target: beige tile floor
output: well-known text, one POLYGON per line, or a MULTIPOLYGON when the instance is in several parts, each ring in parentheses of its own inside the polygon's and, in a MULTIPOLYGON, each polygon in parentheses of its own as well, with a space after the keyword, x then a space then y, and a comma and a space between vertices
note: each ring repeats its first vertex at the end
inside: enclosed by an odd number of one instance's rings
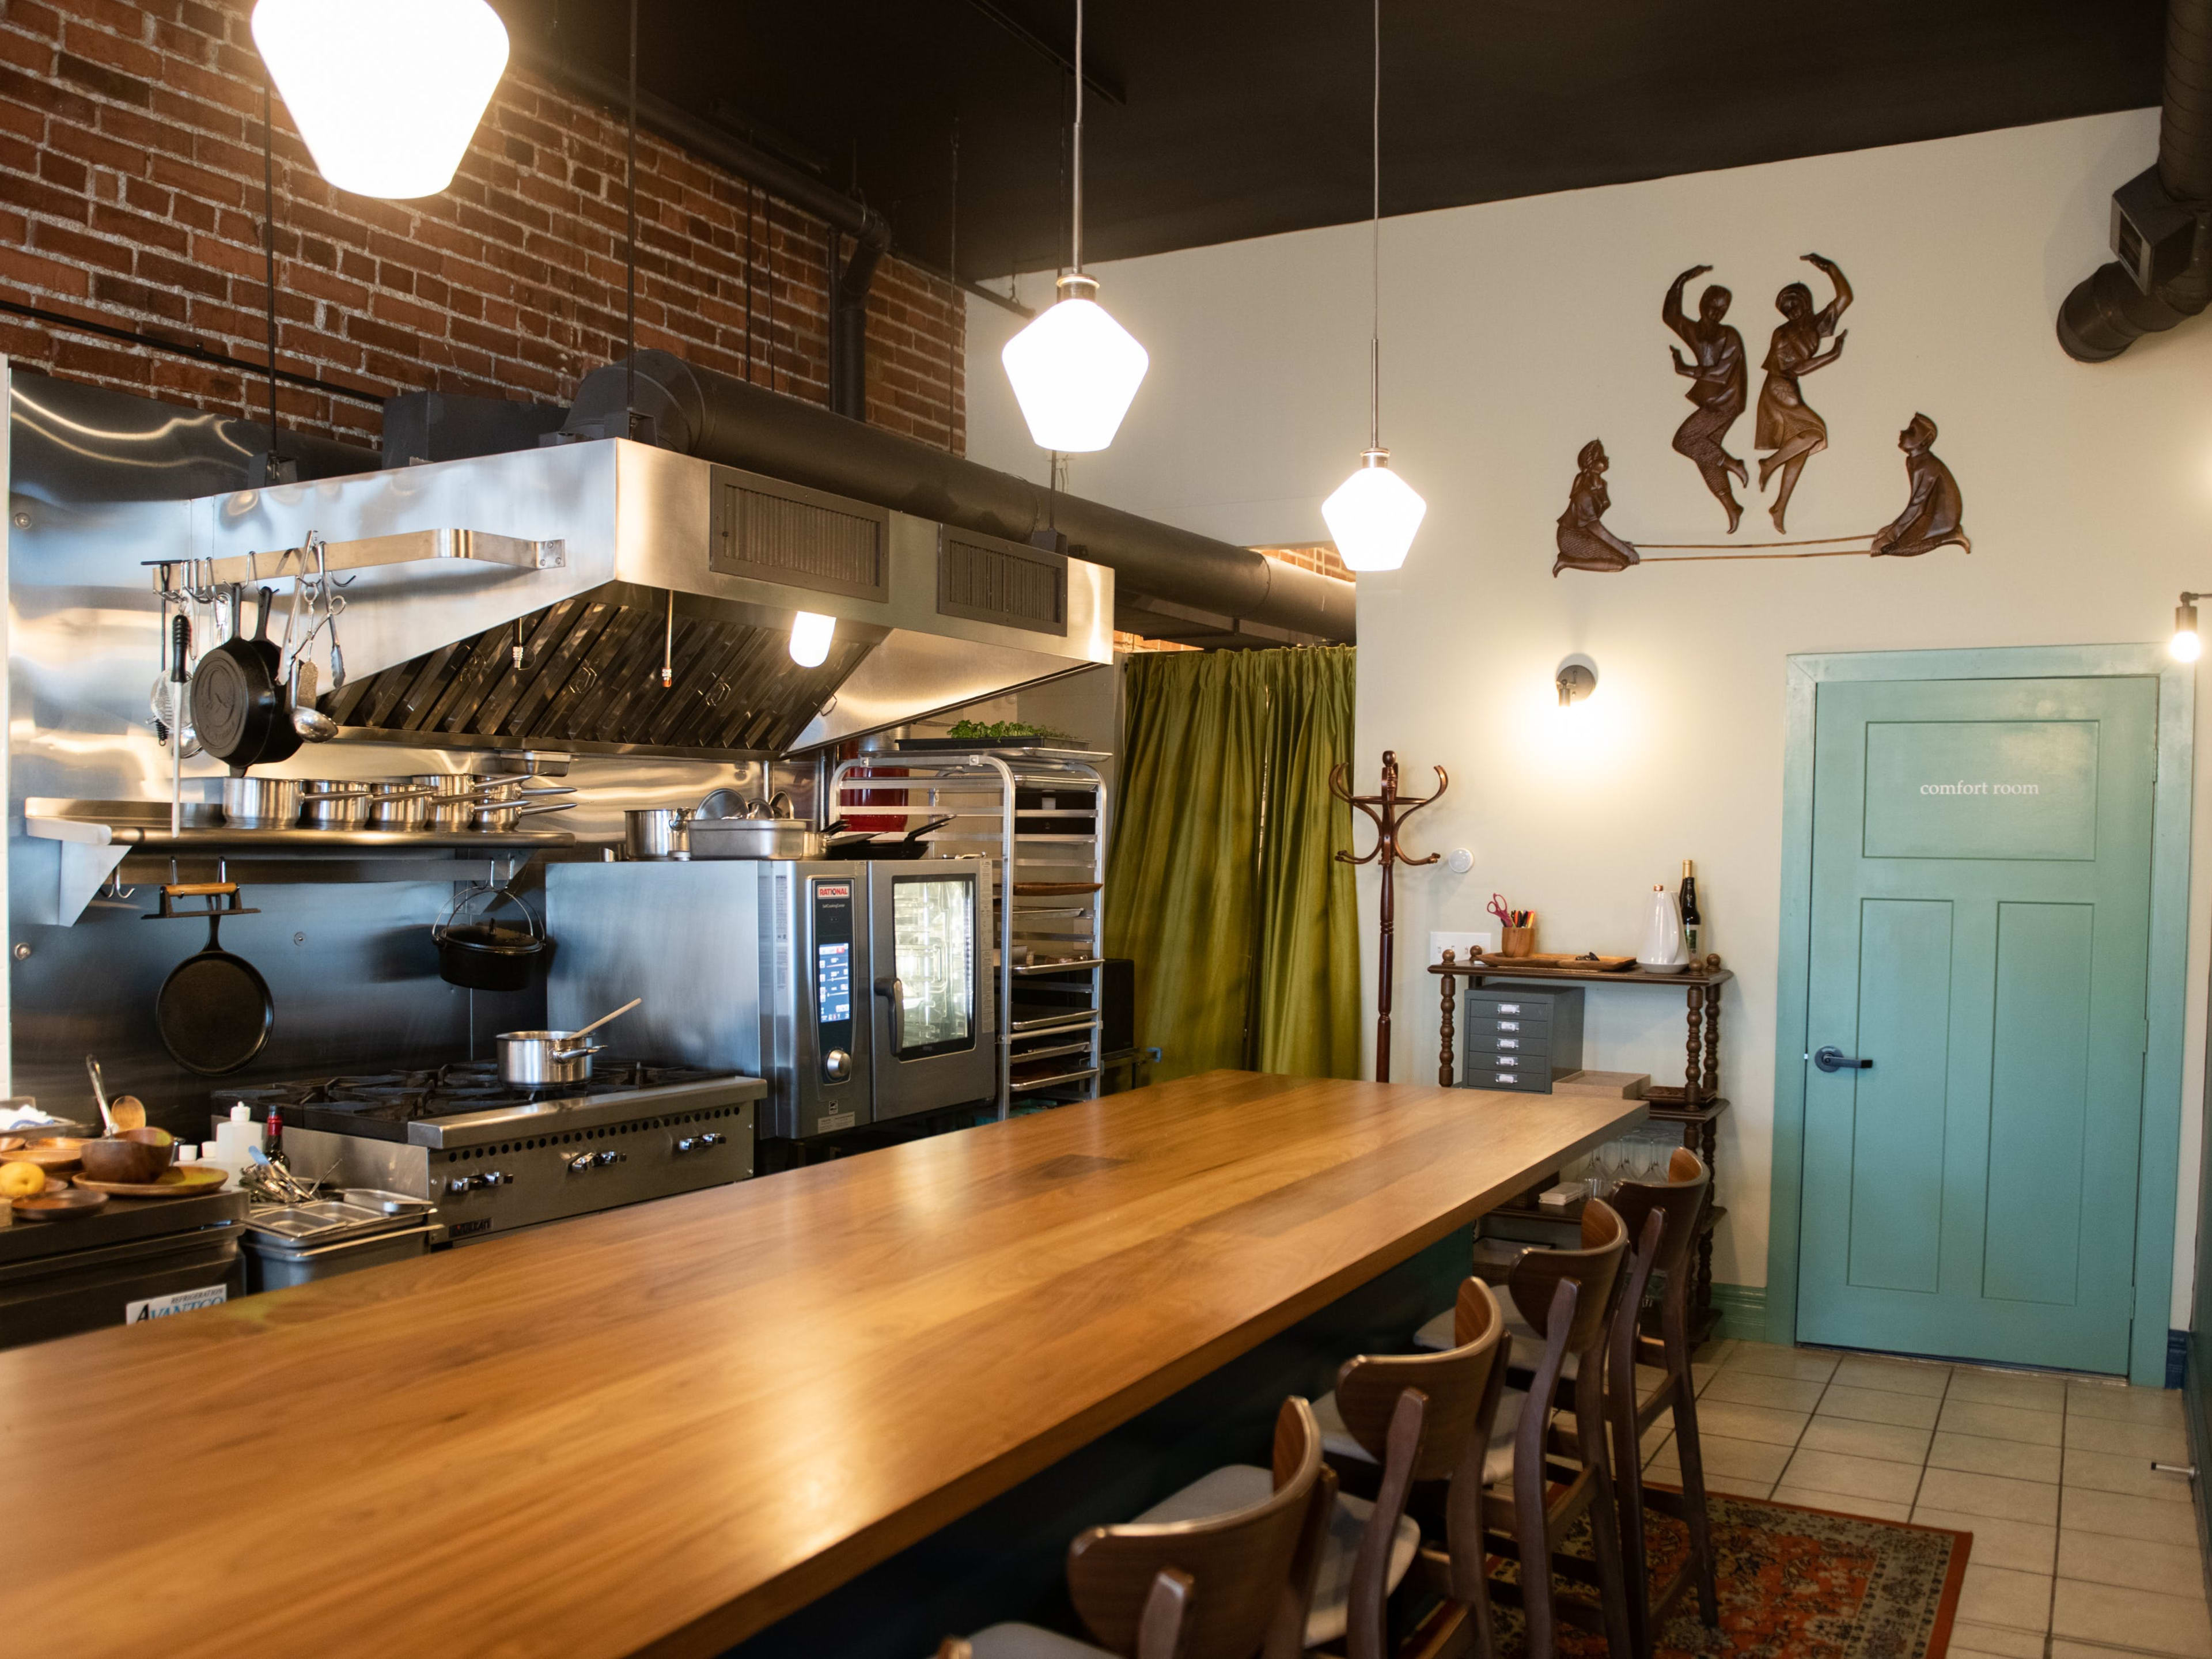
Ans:
MULTIPOLYGON (((1972 1533, 1974 1537, 1951 1651, 1989 1659, 2114 1659, 2125 1653, 2212 1659, 2212 1638, 2189 1482, 2151 1471, 2150 1462, 2188 1462, 2179 1394, 2069 1377, 1723 1341, 1700 1353, 1698 1417, 1709 1489, 1972 1533)), ((1677 1449, 1663 1419, 1646 1439, 1647 1468, 1660 1480, 1679 1477, 1677 1449)))

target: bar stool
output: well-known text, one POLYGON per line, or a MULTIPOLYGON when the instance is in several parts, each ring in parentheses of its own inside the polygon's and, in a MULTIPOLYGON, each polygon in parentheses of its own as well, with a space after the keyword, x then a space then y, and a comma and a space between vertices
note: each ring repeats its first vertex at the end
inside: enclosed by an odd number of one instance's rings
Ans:
MULTIPOLYGON (((1158 1507, 1133 1522, 1091 1528, 1070 1544, 1066 1569, 1069 1593, 1096 1646, 1034 1626, 1006 1622, 940 1644, 939 1659, 1296 1659, 1327 1529, 1336 1502, 1336 1479, 1323 1463, 1320 1433, 1309 1403, 1293 1396, 1278 1413, 1271 1469, 1251 1468, 1256 1481, 1237 1480, 1235 1496, 1196 1516, 1166 1518, 1158 1507)), ((1186 1492, 1207 1487, 1211 1475, 1186 1492)))
POLYGON ((1695 1583, 1702 1622, 1710 1628, 1718 1623, 1715 1568, 1698 1435, 1688 1319, 1691 1255, 1710 1190, 1710 1173, 1703 1161, 1686 1148, 1673 1152, 1665 1183, 1621 1182, 1611 1200, 1627 1226, 1643 1232, 1656 1219, 1663 1226, 1654 1248, 1641 1249, 1615 1322, 1609 1359, 1608 1406, 1632 1627, 1639 1659, 1648 1656, 1681 1595, 1695 1583), (1681 1472, 1680 1493, 1646 1488, 1642 1479, 1642 1437, 1666 1413, 1671 1413, 1681 1472), (1691 1545, 1680 1565, 1655 1593, 1650 1587, 1645 1518, 1649 1509, 1682 1521, 1691 1545), (1657 1338, 1643 1332, 1640 1320, 1646 1282, 1656 1274, 1662 1279, 1657 1338), (1656 1369, 1660 1378, 1648 1396, 1638 1401, 1638 1366, 1656 1369))
MULTIPOLYGON (((1632 1653, 1618 1515, 1610 1477, 1604 1377, 1607 1338, 1629 1237, 1620 1215, 1602 1201, 1591 1200, 1583 1208, 1579 1250, 1531 1249, 1511 1268, 1508 1291, 1538 1349, 1526 1391, 1509 1385, 1503 1394, 1486 1469, 1481 1516, 1493 1551, 1519 1558, 1518 1585, 1492 1584, 1492 1594, 1522 1606, 1529 1659, 1553 1659, 1559 1617, 1598 1628, 1615 1656, 1632 1653), (1586 1516, 1592 1534, 1599 1603, 1594 1616, 1578 1601, 1561 1600, 1553 1593, 1552 1564, 1574 1522, 1586 1516), (1554 1431, 1553 1406, 1565 1386, 1567 1422, 1554 1431)), ((1516 1334, 1515 1358, 1527 1349, 1516 1334)))
MULTIPOLYGON (((1346 1477, 1377 1494, 1363 1519, 1356 1553, 1325 1551, 1305 1637, 1310 1647, 1344 1636, 1349 1659, 1382 1659, 1388 1650, 1387 1602, 1416 1559, 1423 1563, 1425 1583, 1453 1607, 1452 1626, 1432 1622, 1424 1634, 1431 1650, 1442 1645, 1460 1620, 1471 1616, 1484 1654, 1493 1649, 1480 1499, 1504 1382, 1503 1314, 1490 1287, 1473 1278, 1462 1284, 1451 1316, 1455 1346, 1437 1353, 1355 1357, 1340 1368, 1335 1391, 1315 1403, 1325 1455, 1346 1477), (1402 1552, 1404 1516, 1414 1483, 1448 1482, 1443 1516, 1446 1551, 1419 1545, 1419 1530, 1413 1534, 1419 1555, 1402 1552)), ((1340 1516, 1359 1519, 1360 1498, 1346 1496, 1336 1501, 1340 1516)))

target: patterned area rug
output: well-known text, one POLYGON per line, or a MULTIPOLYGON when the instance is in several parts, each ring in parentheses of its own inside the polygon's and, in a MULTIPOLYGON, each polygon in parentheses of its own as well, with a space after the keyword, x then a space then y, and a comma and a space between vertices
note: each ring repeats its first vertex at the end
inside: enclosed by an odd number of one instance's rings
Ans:
MULTIPOLYGON (((1694 1589, 1686 1594, 1656 1647, 1661 1659, 1944 1659, 1970 1548, 1972 1534, 1714 1494, 1708 1499, 1715 1540, 1720 1621, 1708 1630, 1698 1619, 1694 1589)), ((1650 1544, 1655 1584, 1664 1583, 1686 1553, 1686 1530, 1667 1516, 1652 1516, 1650 1544)), ((1599 1659, 1607 1652, 1602 1638, 1562 1622, 1559 1647, 1563 1659, 1599 1659)), ((1524 1654, 1523 1627, 1518 1609, 1498 1607, 1500 1647, 1512 1655, 1524 1654)), ((1588 1531, 1580 1525, 1569 1549, 1588 1554, 1588 1531)))

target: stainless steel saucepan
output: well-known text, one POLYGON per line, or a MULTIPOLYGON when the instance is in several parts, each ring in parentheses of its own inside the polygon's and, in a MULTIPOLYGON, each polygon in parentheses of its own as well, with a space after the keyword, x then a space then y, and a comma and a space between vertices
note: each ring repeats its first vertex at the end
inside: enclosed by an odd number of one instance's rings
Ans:
POLYGON ((574 1031, 536 1030, 501 1033, 496 1038, 502 1080, 513 1088, 536 1089, 588 1082, 599 1045, 582 1041, 588 1034, 641 1005, 641 998, 635 1000, 574 1031))

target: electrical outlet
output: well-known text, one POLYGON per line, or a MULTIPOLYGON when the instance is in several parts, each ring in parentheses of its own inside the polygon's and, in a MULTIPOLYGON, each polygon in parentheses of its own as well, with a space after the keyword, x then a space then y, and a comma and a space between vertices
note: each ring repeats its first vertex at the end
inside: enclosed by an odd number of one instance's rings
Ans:
POLYGON ((1432 931, 1429 934, 1429 965, 1441 964, 1443 951, 1448 949, 1455 952, 1455 961, 1465 962, 1474 952, 1496 950, 1498 940, 1495 931, 1480 933, 1432 931))

